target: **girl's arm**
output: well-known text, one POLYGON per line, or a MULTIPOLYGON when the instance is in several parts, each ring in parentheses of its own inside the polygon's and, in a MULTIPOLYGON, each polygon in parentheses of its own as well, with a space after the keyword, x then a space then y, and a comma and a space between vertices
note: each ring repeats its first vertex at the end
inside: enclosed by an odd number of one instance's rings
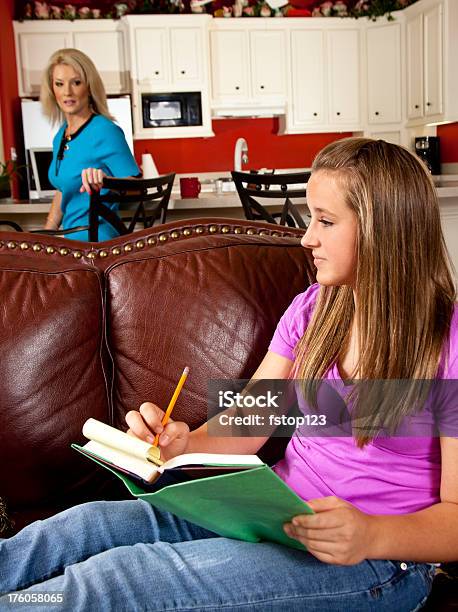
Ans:
POLYGON ((44 228, 46 230, 55 230, 59 229, 63 216, 61 208, 62 193, 60 191, 56 191, 52 201, 51 205, 44 228))
POLYGON ((324 562, 347 565, 358 563, 365 559, 381 559, 406 560, 420 562, 444 562, 458 560, 458 439, 446 437, 441 439, 442 472, 440 493, 441 502, 415 513, 400 515, 367 515, 350 504, 333 496, 309 501, 316 514, 298 516, 285 526, 286 533, 302 542, 315 556, 324 562))
MULTIPOLYGON (((155 433, 160 433, 159 444, 163 456, 167 459, 180 454, 192 452, 199 452, 237 454, 254 454, 266 441, 269 436, 259 437, 232 437, 228 436, 220 437, 209 435, 207 423, 190 433, 186 424, 170 420, 166 426, 162 428, 161 421, 163 411, 149 401, 140 406, 139 411, 131 411, 126 414, 126 421, 129 426, 129 433, 149 442, 153 442, 155 433)), ((287 379, 293 364, 291 360, 269 351, 264 358, 251 380, 272 379, 287 379)))
MULTIPOLYGON (((263 445, 270 436, 256 437, 219 437, 208 435, 208 422, 190 433, 188 445, 186 452, 220 452, 238 454, 255 454, 263 445)), ((287 379, 290 374, 293 362, 286 358, 270 351, 268 351, 251 380, 287 379)))

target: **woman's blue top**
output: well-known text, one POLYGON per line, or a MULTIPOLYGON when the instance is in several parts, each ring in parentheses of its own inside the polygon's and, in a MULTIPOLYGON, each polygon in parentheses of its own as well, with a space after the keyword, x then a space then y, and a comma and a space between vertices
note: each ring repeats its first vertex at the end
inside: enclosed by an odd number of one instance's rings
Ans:
MULTIPOLYGON (((90 197, 87 192, 80 193, 80 188, 82 184, 81 175, 82 170, 86 168, 95 168, 103 170, 107 175, 120 178, 139 175, 139 169, 127 143, 122 129, 110 120, 102 115, 93 115, 66 143, 66 149, 58 156, 67 122, 63 124, 55 136, 53 142, 53 157, 48 174, 50 181, 56 189, 62 193, 61 207, 63 215, 62 223, 63 229, 89 225, 89 205, 90 197)), ((119 234, 107 221, 100 219, 99 230, 99 241, 108 240, 119 234)), ((69 234, 65 236, 72 239, 88 241, 88 231, 82 231, 69 234)), ((117 205, 112 203, 111 208, 116 211, 117 205)))

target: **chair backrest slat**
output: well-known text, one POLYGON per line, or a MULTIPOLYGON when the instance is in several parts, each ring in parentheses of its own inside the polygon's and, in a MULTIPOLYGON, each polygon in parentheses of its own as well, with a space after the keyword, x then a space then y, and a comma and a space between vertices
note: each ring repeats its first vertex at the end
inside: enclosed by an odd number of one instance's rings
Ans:
POLYGON ((100 217, 109 223, 122 235, 133 232, 137 223, 142 220, 144 228, 151 227, 159 218, 161 223, 165 223, 168 206, 174 181, 176 175, 172 173, 151 179, 121 178, 105 177, 103 182, 104 192, 92 192, 90 200, 90 212, 89 216, 90 222, 89 235, 91 241, 98 241, 98 218, 100 217), (127 218, 121 218, 106 204, 117 204, 118 211, 133 213, 127 218))
POLYGON ((232 171, 232 176, 244 210, 245 217, 249 220, 261 220, 282 225, 294 226, 305 229, 307 226, 292 199, 303 199, 305 205, 306 194, 306 185, 310 177, 310 172, 275 174, 265 174, 247 173, 232 171), (280 213, 271 213, 260 203, 259 199, 280 199, 284 200, 282 209, 280 213))

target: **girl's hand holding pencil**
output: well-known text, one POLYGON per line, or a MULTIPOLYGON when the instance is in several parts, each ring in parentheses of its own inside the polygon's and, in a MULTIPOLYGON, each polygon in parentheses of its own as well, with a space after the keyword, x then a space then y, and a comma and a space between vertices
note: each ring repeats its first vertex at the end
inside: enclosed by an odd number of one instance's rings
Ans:
POLYGON ((167 460, 177 455, 185 453, 188 445, 189 432, 189 428, 184 422, 174 421, 170 419, 170 415, 174 407, 190 368, 185 368, 181 376, 174 393, 165 412, 156 405, 150 402, 146 402, 141 405, 138 411, 134 410, 128 412, 125 418, 129 427, 128 434, 135 436, 155 446, 159 446, 161 450, 161 459, 167 460))

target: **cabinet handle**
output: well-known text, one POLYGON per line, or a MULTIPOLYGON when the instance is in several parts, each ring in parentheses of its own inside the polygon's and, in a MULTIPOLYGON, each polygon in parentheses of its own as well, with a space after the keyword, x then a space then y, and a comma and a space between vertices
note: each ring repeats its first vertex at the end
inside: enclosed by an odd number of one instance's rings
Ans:
POLYGON ((262 85, 261 84, 260 89, 264 89, 264 85, 262 85))
POLYGON ((159 75, 160 74, 159 71, 156 70, 154 73, 155 75, 159 75))
POLYGON ((426 105, 427 106, 429 107, 433 105, 432 104, 431 102, 427 102, 426 105))
POLYGON ((186 74, 186 71, 185 70, 181 70, 181 74, 184 74, 182 75, 186 74))
POLYGON ((415 104, 415 109, 419 109, 419 105, 417 104, 415 104))
POLYGON ((235 86, 235 89, 238 90, 241 88, 239 86, 235 86))
POLYGON ((318 116, 318 114, 319 113, 315 112, 314 111, 313 116, 317 117, 315 116, 318 116))
POLYGON ((379 116, 380 113, 377 111, 375 111, 375 115, 378 116, 379 116))
POLYGON ((338 115, 336 116, 340 116, 341 113, 339 112, 335 113, 338 115))

